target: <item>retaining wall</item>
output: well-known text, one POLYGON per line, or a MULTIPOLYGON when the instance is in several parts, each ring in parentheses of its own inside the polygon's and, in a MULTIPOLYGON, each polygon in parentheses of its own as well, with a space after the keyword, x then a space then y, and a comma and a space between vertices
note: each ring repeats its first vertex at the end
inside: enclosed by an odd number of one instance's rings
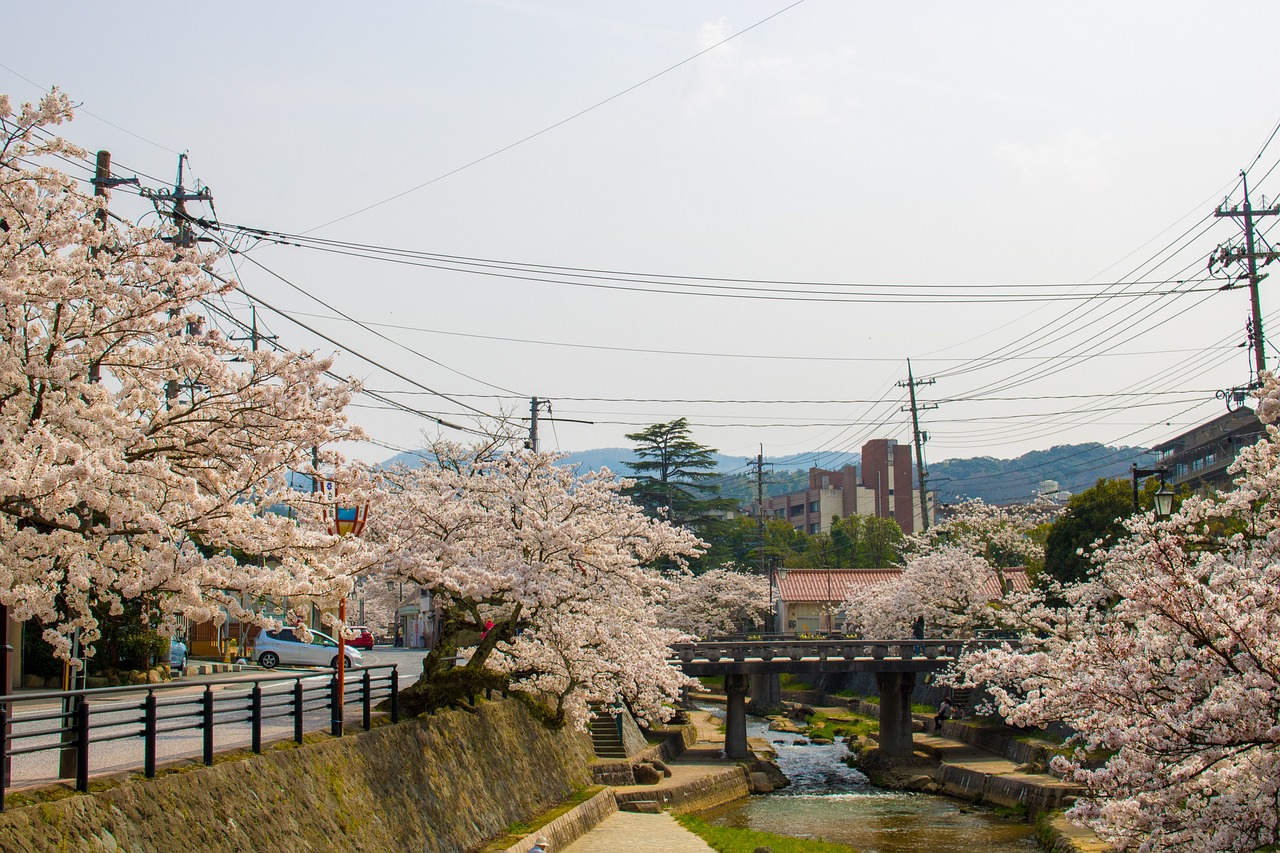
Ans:
POLYGON ((1054 777, 1038 774, 1008 774, 996 775, 945 763, 938 768, 936 778, 943 786, 942 794, 1008 807, 1025 806, 1032 814, 1064 808, 1063 798, 1079 795, 1079 787, 1064 784, 1054 777))
POLYGON ((1046 766, 1053 756, 1049 750, 1055 745, 1050 742, 1023 741, 1015 738, 1008 729, 1001 727, 987 727, 970 724, 964 721, 944 721, 940 731, 941 736, 966 743, 979 748, 999 755, 1017 764, 1042 764, 1046 766))
POLYGON ((510 825, 542 813, 588 784, 592 751, 589 736, 567 729, 552 732, 534 720, 518 702, 482 703, 474 713, 455 711, 298 746, 286 741, 262 754, 207 767, 187 765, 153 780, 129 779, 104 791, 19 807, 20 796, 11 795, 11 807, 0 815, 0 849, 29 852, 126 850, 130 853, 171 853, 176 849, 234 853, 247 850, 370 851, 403 850, 444 853, 467 850, 502 834, 510 825))
POLYGON ((734 766, 717 773, 674 787, 622 792, 614 791, 619 805, 630 802, 656 802, 663 808, 678 814, 709 809, 750 795, 747 770, 741 766, 734 766))

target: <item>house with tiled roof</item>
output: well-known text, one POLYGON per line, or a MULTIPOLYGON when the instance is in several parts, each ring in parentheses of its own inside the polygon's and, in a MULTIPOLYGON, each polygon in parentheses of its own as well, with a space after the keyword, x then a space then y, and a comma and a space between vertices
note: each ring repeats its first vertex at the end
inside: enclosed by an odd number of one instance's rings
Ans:
MULTIPOLYGON (((774 599, 777 603, 778 630, 782 632, 819 633, 842 630, 842 626, 835 611, 852 591, 869 591, 883 584, 897 582, 902 572, 901 568, 863 569, 821 568, 817 569, 782 569, 775 571, 772 581, 774 599)), ((1014 591, 1029 591, 1032 585, 1024 567, 1002 569, 1007 584, 1014 591)), ((987 591, 993 600, 1002 597, 998 581, 994 576, 989 582, 987 591)))

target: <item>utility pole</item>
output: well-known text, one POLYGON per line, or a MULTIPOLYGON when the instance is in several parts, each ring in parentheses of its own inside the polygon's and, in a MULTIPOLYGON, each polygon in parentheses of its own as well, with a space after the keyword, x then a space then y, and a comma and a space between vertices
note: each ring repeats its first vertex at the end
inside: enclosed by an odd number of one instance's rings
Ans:
POLYGON ((773 602, 773 578, 767 562, 765 546, 766 536, 766 523, 764 502, 764 470, 766 464, 763 457, 763 449, 762 445, 754 463, 755 472, 757 519, 758 553, 758 570, 760 575, 768 578, 769 584, 770 630, 774 632, 778 631, 777 618, 773 602))
MULTIPOLYGON (((109 199, 108 188, 125 184, 132 184, 136 185, 140 182, 137 177, 127 178, 111 178, 111 156, 109 151, 99 150, 96 156, 95 176, 93 180, 94 196, 105 199, 96 216, 99 227, 103 232, 107 231, 109 220, 107 201, 109 199)), ((96 383, 100 381, 100 363, 96 358, 90 365, 88 377, 90 383, 96 383)), ((92 252, 96 257, 98 249, 92 252)))
POLYGON ((594 422, 578 419, 555 417, 552 411, 552 401, 535 396, 530 398, 529 434, 525 444, 526 448, 536 453, 539 448, 538 428, 539 422, 539 411, 545 408, 548 417, 543 420, 554 422, 561 422, 576 423, 592 425, 594 422))
MULTIPOLYGON (((178 248, 189 248, 202 241, 207 241, 207 238, 198 238, 193 235, 191 227, 192 217, 187 213, 185 205, 189 201, 212 202, 212 195, 207 187, 191 192, 184 187, 184 165, 187 157, 185 153, 179 155, 177 174, 173 190, 150 191, 144 189, 142 194, 151 200, 158 214, 170 218, 177 229, 177 235, 160 238, 178 248), (168 210, 161 209, 164 204, 168 204, 168 210)), ((179 392, 179 382, 171 379, 166 386, 166 405, 171 407, 179 392)), ((170 309, 170 317, 176 315, 176 309, 170 309)))
POLYGON ((918 414, 920 409, 936 409, 938 404, 928 404, 921 406, 917 404, 916 393, 917 386, 935 384, 934 378, 918 380, 914 379, 910 362, 908 358, 908 381, 896 383, 900 387, 907 387, 909 392, 918 479, 922 533, 928 530, 927 472, 923 460, 923 444, 928 438, 927 433, 920 431, 918 414))
MULTIPOLYGON (((1254 353, 1255 380, 1260 381, 1260 376, 1266 369, 1265 346, 1258 285, 1265 275, 1258 272, 1258 259, 1262 257, 1264 266, 1280 257, 1276 251, 1256 252, 1255 218, 1280 215, 1280 204, 1255 210, 1252 206, 1247 180, 1247 173, 1241 170, 1244 192, 1244 204, 1228 207, 1225 201, 1213 214, 1218 218, 1243 219, 1245 247, 1243 252, 1227 243, 1220 246, 1209 259, 1209 268, 1211 273, 1215 265, 1223 267, 1230 263, 1245 262, 1246 270, 1243 276, 1247 281, 1250 292, 1252 317, 1250 343, 1254 353)), ((1221 289, 1231 289, 1236 287, 1237 278, 1225 285, 1221 289)))
POLYGON ((232 341, 247 341, 251 342, 251 350, 256 353, 259 349, 259 341, 276 341, 278 336, 261 334, 258 329, 256 315, 256 305, 251 304, 251 331, 249 336, 245 337, 237 337, 233 336, 228 339, 232 341))

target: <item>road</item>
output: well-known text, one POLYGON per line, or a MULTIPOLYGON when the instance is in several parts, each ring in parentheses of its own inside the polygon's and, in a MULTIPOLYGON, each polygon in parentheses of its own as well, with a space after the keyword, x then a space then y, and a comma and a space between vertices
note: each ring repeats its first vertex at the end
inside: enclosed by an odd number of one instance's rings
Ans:
MULTIPOLYGON (((262 744, 293 738, 292 697, 295 683, 301 682, 304 689, 304 732, 330 729, 330 713, 325 704, 333 671, 326 668, 279 668, 273 671, 262 670, 177 679, 184 686, 157 691, 158 705, 157 765, 182 759, 201 758, 204 734, 198 728, 164 732, 166 726, 190 725, 195 719, 173 720, 174 715, 197 713, 206 687, 214 693, 214 749, 219 752, 251 747, 252 733, 249 717, 251 684, 242 680, 255 675, 276 674, 296 677, 262 684, 263 703, 262 744)), ((138 708, 147 690, 125 693, 90 701, 93 730, 90 749, 90 776, 142 770, 144 762, 143 738, 126 736, 142 730, 142 713, 138 708), (116 735, 118 740, 99 740, 116 735)), ((58 781, 59 749, 12 756, 10 790, 50 784, 58 781)), ((378 647, 363 654, 364 666, 397 665, 402 689, 418 679, 427 650, 378 647)), ((34 715, 54 713, 59 709, 56 701, 41 701, 19 704, 11 736, 47 731, 54 724, 47 721, 20 721, 34 715)), ((360 712, 358 682, 348 681, 348 701, 346 717, 348 730, 359 726, 360 712)), ((56 732, 15 739, 11 748, 56 744, 60 738, 56 732)))

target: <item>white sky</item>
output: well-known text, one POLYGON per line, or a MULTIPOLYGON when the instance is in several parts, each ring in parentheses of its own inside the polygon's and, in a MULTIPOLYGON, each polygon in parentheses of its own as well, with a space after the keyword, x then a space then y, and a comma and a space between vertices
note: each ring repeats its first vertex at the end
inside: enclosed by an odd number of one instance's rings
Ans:
MULTIPOLYGON (((428 2, 420 3, 22 4, 5 11, 8 38, 0 58, 0 89, 23 101, 56 83, 87 110, 63 134, 89 150, 110 149, 120 174, 138 174, 150 187, 173 181, 178 151, 190 152, 190 175, 212 189, 221 221, 298 234, 438 178, 554 125, 781 11, 728 43, 528 141, 384 204, 317 229, 312 236, 504 262, 678 276, 827 283, 822 286, 746 284, 739 287, 838 293, 878 285, 873 301, 809 301, 671 294, 672 284, 592 280, 593 288, 393 264, 266 244, 247 256, 357 319, 375 324, 402 349, 340 318, 245 259, 236 263, 247 290, 342 342, 336 369, 386 393, 415 389, 345 351, 358 350, 424 385, 487 411, 527 415, 529 395, 552 399, 556 416, 597 422, 543 424, 543 445, 567 450, 626 445, 625 433, 684 414, 698 439, 734 456, 856 449, 869 437, 909 438, 909 415, 900 412, 907 361, 937 384, 921 389, 922 401, 948 401, 924 414, 929 459, 1018 453, 1076 441, 1150 445, 1225 410, 1213 391, 1249 381, 1246 290, 1213 292, 1217 282, 1178 284, 1194 294, 1086 301, 982 302, 975 297, 1098 293, 1104 283, 1200 279, 1213 247, 1240 234, 1237 224, 1210 216, 1247 167, 1255 202, 1280 195, 1280 140, 1266 145, 1280 117, 1266 34, 1280 32, 1280 2, 915 3, 651 0, 644 2, 428 2), (933 304, 884 301, 927 291, 884 286, 932 284, 933 304)), ((380 443, 417 447, 425 421, 364 399, 351 413, 380 443)), ((260 318, 290 348, 336 349, 265 310, 260 318)), ((407 404, 469 424, 455 403, 421 393, 396 393, 407 404)), ((117 191, 112 210, 140 217, 141 200, 117 191)), ((351 454, 376 461, 392 451, 365 444, 351 454)), ((1263 314, 1278 310, 1270 280, 1263 284, 1263 314)))

